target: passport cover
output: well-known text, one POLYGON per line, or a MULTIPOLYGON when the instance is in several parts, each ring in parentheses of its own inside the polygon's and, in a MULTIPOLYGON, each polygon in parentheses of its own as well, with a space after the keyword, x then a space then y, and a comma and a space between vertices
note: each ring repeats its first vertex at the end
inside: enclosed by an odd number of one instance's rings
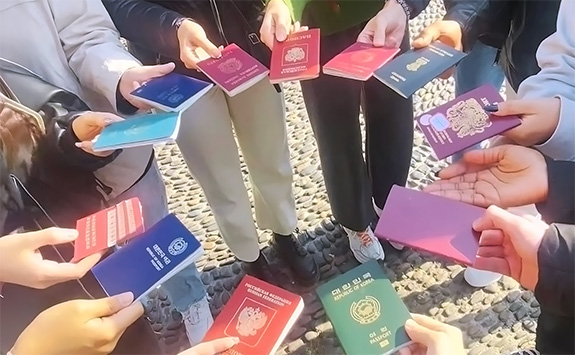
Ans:
POLYGON ((405 330, 404 325, 411 315, 389 280, 381 269, 377 261, 372 260, 345 273, 318 287, 316 291, 332 324, 346 354, 376 355, 389 354, 411 343, 410 339, 405 330))
POLYGON ((194 102, 211 88, 213 84, 191 77, 175 73, 171 73, 161 77, 151 79, 130 94, 144 102, 162 110, 175 112, 185 110, 194 102))
POLYGON ((197 63, 198 68, 215 83, 221 87, 230 97, 248 88, 262 79, 269 73, 269 70, 261 63, 251 56, 238 46, 232 43, 226 47, 221 52, 222 56, 219 58, 210 58, 197 63))
POLYGON ((426 84, 456 64, 467 55, 441 42, 437 41, 424 48, 409 50, 375 71, 374 76, 379 80, 405 98, 409 97, 426 84))
POLYGON ((487 84, 460 96, 455 99, 424 114, 416 119, 417 124, 423 133, 438 158, 443 159, 478 143, 519 125, 521 121, 518 116, 506 116, 496 117, 482 109, 489 104, 503 101, 496 88, 491 85, 487 84))
POLYGON ((143 232, 144 228, 143 218, 141 204, 137 197, 121 202, 115 206, 106 209, 81 219, 77 221, 76 226, 79 235, 74 244, 74 256, 72 261, 78 261, 88 256, 111 247, 117 244, 125 243, 143 232))
POLYGON ((129 118, 123 121, 115 122, 104 128, 99 136, 93 144, 93 150, 97 152, 148 145, 170 141, 176 138, 179 130, 180 122, 180 113, 170 112, 164 113, 148 114, 129 118))
POLYGON ((318 28, 290 34, 285 41, 281 42, 275 41, 272 52, 270 74, 270 83, 276 83, 288 81, 312 79, 319 76, 320 64, 320 31, 318 28))
POLYGON ((248 275, 246 275, 242 280, 204 338, 203 342, 225 337, 238 337, 241 341, 231 349, 222 353, 231 355, 274 354, 302 311, 304 306, 303 299, 299 296, 248 275))
POLYGON ((323 68, 324 74, 344 77, 363 81, 367 80, 372 76, 374 71, 389 61, 399 52, 399 48, 376 47, 372 44, 356 42, 325 64, 323 68))
POLYGON ((465 265, 471 266, 475 260, 479 244, 479 233, 475 232, 472 227, 473 222, 484 215, 485 209, 446 198, 402 187, 393 186, 374 233, 378 238, 385 239, 438 255, 444 256, 465 265))
POLYGON ((108 296, 111 296, 126 292, 132 292, 136 301, 160 285, 176 273, 194 261, 202 254, 203 250, 200 243, 179 220, 174 214, 170 214, 125 246, 119 249, 92 268, 92 272, 108 296))

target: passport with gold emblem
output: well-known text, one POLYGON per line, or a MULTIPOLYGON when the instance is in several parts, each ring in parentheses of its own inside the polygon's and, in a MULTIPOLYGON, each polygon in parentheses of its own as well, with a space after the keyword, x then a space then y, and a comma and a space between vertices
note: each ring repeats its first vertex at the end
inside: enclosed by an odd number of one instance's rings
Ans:
POLYGON ((405 330, 404 325, 407 319, 411 318, 410 313, 396 292, 391 283, 382 270, 377 261, 372 260, 355 268, 344 274, 318 287, 316 291, 332 324, 346 354, 383 355, 392 353, 405 346, 409 345, 411 341, 405 330))

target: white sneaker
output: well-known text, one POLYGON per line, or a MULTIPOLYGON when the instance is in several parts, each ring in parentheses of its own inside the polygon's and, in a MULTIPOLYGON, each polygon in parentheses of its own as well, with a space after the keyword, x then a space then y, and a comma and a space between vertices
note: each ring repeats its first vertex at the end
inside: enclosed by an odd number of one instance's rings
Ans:
POLYGON ((488 286, 490 284, 498 281, 502 276, 501 274, 483 270, 476 269, 469 267, 464 271, 464 278, 469 285, 479 288, 488 286))
MULTIPOLYGON (((403 250, 405 246, 404 245, 389 241, 390 245, 395 249, 399 251, 403 250)), ((373 201, 373 205, 376 213, 378 217, 382 217, 381 216, 383 210, 376 205, 374 199, 373 201)))
POLYGON ((384 250, 369 226, 365 231, 357 232, 344 227, 349 239, 350 248, 354 256, 361 264, 373 259, 379 259, 384 260, 385 258, 384 250))
POLYGON ((187 310, 182 313, 187 336, 191 346, 194 346, 200 343, 213 323, 213 319, 206 296, 199 301, 191 305, 187 310))

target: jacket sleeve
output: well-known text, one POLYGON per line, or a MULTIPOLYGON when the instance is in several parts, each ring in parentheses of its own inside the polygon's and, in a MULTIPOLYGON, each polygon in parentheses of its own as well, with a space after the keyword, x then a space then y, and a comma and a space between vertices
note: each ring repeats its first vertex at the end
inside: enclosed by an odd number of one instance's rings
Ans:
POLYGON ((426 9, 430 2, 430 0, 406 0, 406 4, 409 6, 410 10, 410 19, 417 17, 420 13, 426 9))
POLYGON ((575 295, 574 290, 575 282, 573 276, 575 272, 575 225, 557 224, 552 224, 545 234, 537 254, 539 273, 538 278, 538 282, 535 288, 535 296, 542 307, 549 311, 558 315, 573 316, 574 312, 574 303, 575 295))
POLYGON ((518 96, 522 99, 530 99, 558 97, 561 101, 559 123, 553 135, 544 144, 534 146, 544 154, 556 159, 575 161, 575 146, 573 142, 575 135, 575 89, 574 85, 575 71, 575 28, 572 18, 575 11, 575 1, 561 1, 557 22, 557 31, 541 43, 537 53, 538 66, 542 69, 539 73, 526 79, 520 86, 518 90, 518 96))
POLYGON ((76 0, 72 1, 52 0, 47 0, 59 33, 61 44, 67 58, 69 66, 78 78, 82 85, 106 97, 112 106, 117 107, 116 93, 118 84, 121 77, 126 70, 141 65, 123 46, 120 40, 119 34, 100 0, 76 0))
POLYGON ((444 0, 444 4, 446 9, 446 13, 444 17, 445 20, 449 20, 457 22, 461 27, 462 31, 464 50, 468 51, 472 48, 474 43, 479 36, 478 29, 474 25, 477 17, 488 5, 488 0, 444 0))
POLYGON ((184 17, 177 12, 168 9, 158 4, 142 0, 102 0, 104 5, 121 35, 129 41, 148 49, 154 52, 170 58, 180 58, 180 53, 179 44, 177 36, 177 22, 184 17))
POLYGON ((548 176, 548 195, 546 201, 536 205, 544 220, 548 222, 575 224, 575 162, 553 160, 546 157, 548 176))

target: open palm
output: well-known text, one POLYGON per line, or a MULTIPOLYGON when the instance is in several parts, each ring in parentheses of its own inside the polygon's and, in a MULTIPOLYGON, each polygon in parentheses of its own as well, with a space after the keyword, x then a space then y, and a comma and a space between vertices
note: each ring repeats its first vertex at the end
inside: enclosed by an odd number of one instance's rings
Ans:
POLYGON ((442 170, 439 174, 440 179, 426 187, 423 191, 483 207, 496 205, 504 208, 525 205, 539 202, 545 199, 547 192, 547 171, 544 157, 538 152, 532 149, 514 145, 504 145, 488 149, 472 151, 465 154, 462 160, 442 170))

